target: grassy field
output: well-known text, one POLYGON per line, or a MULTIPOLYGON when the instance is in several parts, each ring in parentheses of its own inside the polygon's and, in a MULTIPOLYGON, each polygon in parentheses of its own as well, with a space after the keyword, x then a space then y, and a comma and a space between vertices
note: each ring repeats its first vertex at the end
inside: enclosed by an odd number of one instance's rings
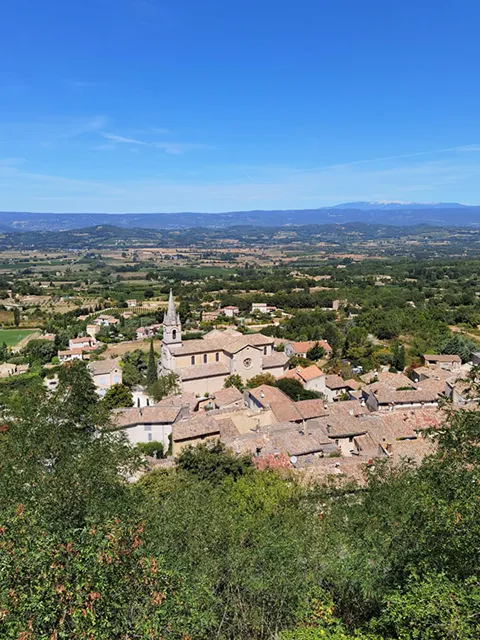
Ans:
POLYGON ((38 330, 34 329, 0 329, 0 344, 6 343, 10 347, 14 347, 23 340, 38 330))

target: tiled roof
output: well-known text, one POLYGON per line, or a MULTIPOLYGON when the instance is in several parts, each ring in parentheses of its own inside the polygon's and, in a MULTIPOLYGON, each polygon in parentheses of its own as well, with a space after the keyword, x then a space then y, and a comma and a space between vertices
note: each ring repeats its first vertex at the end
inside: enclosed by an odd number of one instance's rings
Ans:
POLYGON ((271 355, 263 357, 262 364, 263 369, 273 368, 286 365, 288 361, 288 357, 284 353, 280 352, 273 352, 271 355))
POLYGON ((323 427, 313 422, 304 427, 287 422, 276 425, 262 428, 255 432, 238 436, 227 441, 228 446, 238 453, 242 454, 246 453, 257 454, 264 456, 276 453, 301 456, 322 451, 330 451, 336 449, 335 445, 325 432, 323 427))
POLYGON ((248 346, 258 347, 273 344, 272 338, 264 336, 260 334, 253 334, 237 336, 231 334, 225 335, 228 332, 219 332, 220 335, 211 336, 206 339, 199 339, 186 341, 182 346, 175 347, 171 347, 171 350, 174 355, 188 355, 216 351, 225 351, 233 354, 248 346))
POLYGON ((303 419, 308 420, 328 415, 328 406, 325 410, 325 401, 321 399, 308 399, 295 402, 295 407, 299 412, 303 419))
POLYGON ((214 394, 214 405, 220 408, 227 405, 232 404, 236 402, 241 402, 243 405, 243 395, 237 388, 232 386, 233 387, 225 388, 220 390, 214 394))
POLYGON ((109 360, 100 360, 89 363, 88 367, 93 375, 104 375, 110 373, 115 369, 120 367, 119 363, 119 359, 111 359, 109 360))
POLYGON ((228 375, 230 372, 228 368, 222 363, 212 363, 208 364, 196 365, 195 366, 180 368, 175 372, 180 375, 182 381, 193 380, 208 377, 212 377, 224 375, 228 375))
POLYGON ((75 344, 82 344, 86 342, 89 343, 96 343, 95 339, 89 336, 85 336, 87 337, 80 337, 72 339, 69 340, 70 343, 75 344))
POLYGON ((278 422, 285 422, 302 420, 302 416, 292 400, 278 388, 267 385, 262 385, 254 389, 249 389, 248 392, 262 407, 271 409, 278 422))
POLYGON ((240 434, 235 424, 230 417, 226 417, 221 419, 216 420, 218 426, 220 430, 220 437, 222 440, 237 436, 240 434))
POLYGON ((340 376, 336 375, 326 375, 325 381, 326 387, 332 390, 336 390, 346 388, 351 388, 348 382, 343 380, 340 376))
POLYGON ((379 373, 369 372, 360 376, 361 380, 367 384, 380 384, 395 389, 408 386, 416 386, 409 377, 402 373, 379 372, 379 373))
POLYGON ((205 414, 200 414, 193 417, 181 420, 175 423, 172 428, 172 437, 174 442, 206 436, 220 435, 220 425, 212 418, 205 414))
POLYGON ((86 349, 76 348, 78 349, 64 350, 59 350, 57 353, 58 356, 65 356, 82 355, 83 352, 88 350, 86 349))
POLYGON ((161 406, 165 407, 167 406, 184 407, 188 406, 192 412, 198 404, 199 400, 193 393, 183 392, 183 393, 175 395, 168 396, 159 401, 155 406, 161 406))
POLYGON ((281 377, 286 378, 296 379, 303 384, 308 381, 315 379, 324 375, 322 371, 315 365, 313 365, 306 367, 299 367, 289 370, 281 377))
POLYGON ((323 375, 323 373, 317 365, 311 365, 301 369, 300 374, 302 378, 306 381, 312 380, 317 378, 323 375))
POLYGON ((223 331, 216 329, 214 329, 205 334, 203 337, 204 340, 209 340, 215 338, 225 338, 229 337, 234 338, 240 337, 244 334, 236 330, 230 328, 223 331))
POLYGON ((458 355, 436 354, 424 354, 424 360, 427 362, 440 362, 449 363, 447 362, 461 363, 461 359, 458 355))
POLYGON ((179 406, 175 407, 159 406, 156 405, 139 408, 135 407, 115 410, 112 421, 115 428, 126 428, 142 424, 171 424, 175 422, 181 410, 179 406))
POLYGON ((403 404, 431 402, 439 401, 439 393, 436 389, 420 388, 413 390, 406 390, 398 391, 378 385, 371 385, 371 391, 375 396, 380 404, 403 404))

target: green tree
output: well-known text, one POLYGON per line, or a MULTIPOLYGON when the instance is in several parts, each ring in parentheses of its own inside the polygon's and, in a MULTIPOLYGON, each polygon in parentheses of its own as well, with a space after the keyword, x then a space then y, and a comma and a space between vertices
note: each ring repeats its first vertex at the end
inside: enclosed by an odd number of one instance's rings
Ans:
POLYGON ((158 458, 164 458, 164 447, 162 442, 154 441, 149 441, 151 442, 139 443, 135 446, 145 455, 151 456, 155 456, 158 458))
POLYGON ((173 372, 163 375, 161 375, 153 384, 148 387, 148 391, 155 401, 158 402, 168 396, 177 394, 179 391, 179 377, 173 372))
POLYGON ((291 369, 299 367, 306 367, 310 366, 315 363, 314 362, 308 359, 301 356, 293 355, 289 358, 287 364, 290 370, 291 369))
POLYGON ((27 359, 30 364, 36 363, 43 364, 49 363, 56 354, 57 351, 53 342, 51 341, 39 339, 40 340, 33 340, 29 341, 23 351, 27 359))
POLYGON ((307 352, 307 359, 314 362, 319 360, 324 357, 326 352, 324 348, 317 342, 316 342, 314 346, 307 352))
POLYGON ((241 377, 239 374, 233 374, 231 375, 226 377, 225 381, 224 382, 224 386, 225 388, 236 387, 239 391, 243 391, 243 390, 245 386, 241 377))
POLYGON ((122 370, 122 375, 123 383, 130 388, 140 384, 142 380, 142 375, 132 362, 124 362, 122 370))
POLYGON ((182 324, 185 324, 191 317, 191 309, 190 305, 187 300, 182 299, 179 304, 178 311, 182 324))
POLYGON ((4 342, 3 342, 0 348, 0 362, 4 362, 8 360, 9 354, 8 345, 4 342))
POLYGON ((266 385, 275 386, 276 382, 275 378, 272 374, 268 373, 263 373, 255 376, 248 380, 247 385, 248 388, 254 388, 258 387, 262 385, 266 385))
POLYGON ((310 399, 317 399, 322 397, 321 393, 305 389, 299 380, 289 378, 282 378, 276 381, 276 386, 294 401, 310 399))
POLYGON ((15 326, 19 326, 21 320, 20 311, 18 307, 14 307, 13 311, 14 321, 15 326))
POLYGON ((196 446, 185 447, 176 459, 177 464, 179 469, 197 477, 198 479, 216 483, 221 481, 228 477, 235 479, 253 470, 253 465, 250 456, 238 456, 229 450, 221 441, 217 440, 196 446))
POLYGON ((104 405, 109 411, 116 408, 129 407, 133 407, 133 398, 130 389, 125 384, 113 384, 106 392, 102 400, 104 405))
POLYGON ((154 384, 157 380, 158 376, 154 348, 153 344, 153 340, 151 340, 150 345, 149 355, 146 376, 146 381, 149 386, 154 384))
POLYGON ((391 360, 393 368, 400 372, 404 370, 406 365, 406 351, 403 345, 399 346, 398 342, 394 342, 392 350, 392 360, 391 360))
POLYGON ((74 360, 61 367, 59 371, 59 384, 58 391, 59 401, 62 400, 65 410, 73 416, 78 416, 78 419, 85 422, 85 426, 89 431, 96 428, 92 423, 92 419, 95 420, 99 410, 98 403, 99 399, 93 379, 84 361, 74 360))
POLYGON ((455 333, 441 343, 440 352, 443 354, 454 355, 458 355, 464 363, 469 361, 472 351, 478 350, 478 345, 471 340, 457 333, 455 333))

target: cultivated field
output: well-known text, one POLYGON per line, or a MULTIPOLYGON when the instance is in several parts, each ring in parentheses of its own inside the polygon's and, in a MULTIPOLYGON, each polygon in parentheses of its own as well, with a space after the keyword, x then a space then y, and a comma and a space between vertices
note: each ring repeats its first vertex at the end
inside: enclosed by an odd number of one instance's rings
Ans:
POLYGON ((28 340, 32 338, 33 334, 39 334, 39 329, 0 329, 0 344, 6 343, 10 347, 23 347, 28 340))

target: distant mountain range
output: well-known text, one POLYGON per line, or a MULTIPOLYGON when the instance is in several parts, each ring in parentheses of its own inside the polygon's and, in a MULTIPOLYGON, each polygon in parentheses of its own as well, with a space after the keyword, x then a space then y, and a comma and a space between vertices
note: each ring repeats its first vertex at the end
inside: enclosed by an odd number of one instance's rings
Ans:
POLYGON ((125 229, 142 228, 164 230, 195 228, 225 228, 233 226, 274 227, 290 225, 302 225, 359 222, 384 225, 405 226, 424 224, 439 226, 480 226, 480 206, 472 206, 455 203, 425 203, 369 202, 353 202, 334 206, 315 209, 283 210, 265 210, 218 213, 156 213, 148 214, 52 213, 0 212, 0 232, 27 231, 54 231, 71 230, 100 225, 112 225, 125 229))

